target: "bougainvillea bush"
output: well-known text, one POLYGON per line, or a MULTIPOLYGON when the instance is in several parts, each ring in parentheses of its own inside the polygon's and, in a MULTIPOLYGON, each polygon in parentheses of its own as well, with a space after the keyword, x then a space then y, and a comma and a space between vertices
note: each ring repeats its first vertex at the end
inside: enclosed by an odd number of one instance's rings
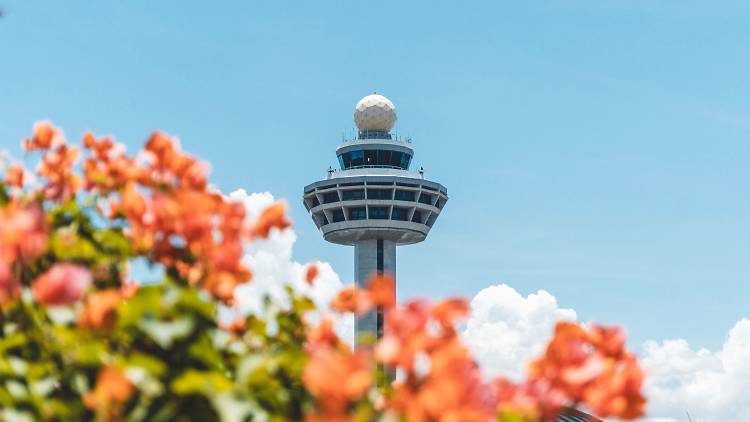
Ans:
MULTIPOLYGON (((368 347, 353 349, 335 335, 331 320, 310 317, 316 308, 311 300, 288 288, 289 306, 279 307, 266 300, 270 312, 220 323, 219 310, 232 304, 235 287, 252 281, 252 270, 242 262, 243 250, 253 240, 289 226, 283 202, 274 203, 254 221, 247 221, 244 207, 208 186, 206 164, 182 152, 172 138, 158 132, 151 135, 142 151, 131 157, 110 138, 84 134, 81 149, 67 143, 61 131, 45 121, 34 126, 33 135, 22 143, 27 155, 41 160, 33 172, 15 163, 6 169, 0 197, 0 420, 255 421, 538 421, 553 420, 559 412, 579 406, 601 417, 635 419, 644 413, 645 400, 640 393, 643 375, 634 357, 624 349, 625 339, 620 328, 559 323, 544 353, 530 361, 525 382, 485 378, 458 336, 456 326, 468 312, 467 302, 455 299, 434 303, 418 300, 393 307, 394 283, 386 276, 373 277, 367 290, 344 289, 330 305, 335 311, 361 313, 378 306, 389 308, 385 335, 368 347), (152 284, 133 279, 129 267, 136 261, 147 263, 164 278, 152 284)), ((313 264, 307 267, 306 281, 314 284, 319 270, 313 264)))

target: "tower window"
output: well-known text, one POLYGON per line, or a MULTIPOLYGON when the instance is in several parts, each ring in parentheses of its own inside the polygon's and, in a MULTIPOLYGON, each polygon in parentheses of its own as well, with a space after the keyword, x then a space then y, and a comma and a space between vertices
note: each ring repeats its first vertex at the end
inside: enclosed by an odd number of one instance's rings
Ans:
POLYGON ((340 209, 335 209, 337 210, 333 210, 332 218, 333 222, 341 222, 345 220, 344 214, 342 210, 340 209))
POLYGON ((378 164, 377 155, 378 151, 374 150, 365 150, 364 153, 365 166, 373 166, 378 164))
POLYGON ((395 199, 397 200, 408 201, 412 201, 412 202, 416 200, 416 196, 414 191, 399 190, 395 190, 395 199))
POLYGON ((414 222, 420 223, 424 223, 423 214, 421 211, 417 210, 416 210, 413 215, 411 221, 414 222))
POLYGON ((351 165, 352 167, 365 165, 364 164, 364 151, 359 150, 361 151, 353 151, 351 154, 351 165))
POLYGON ((323 195, 323 203, 326 204, 330 203, 337 202, 339 201, 339 197, 337 192, 333 191, 335 192, 331 192, 325 193, 323 195))
POLYGON ((369 218, 372 219, 388 219, 388 208, 386 207, 370 207, 369 210, 369 218))
POLYGON ((358 200, 366 199, 365 198, 365 193, 364 189, 360 189, 356 190, 346 190, 342 191, 342 197, 343 201, 358 200))
POLYGON ((312 201, 312 207, 316 207, 316 206, 320 205, 320 203, 316 196, 313 196, 312 201))
POLYGON ((371 166, 391 168, 408 169, 411 158, 410 154, 398 151, 388 150, 374 150, 366 149, 346 152, 339 155, 339 163, 342 169, 358 168, 364 166, 371 166))
POLYGON ((419 202, 424 204, 431 205, 432 205, 433 199, 434 198, 433 195, 422 192, 419 198, 419 202))
POLYGON ((350 208, 349 211, 349 220, 365 220, 366 218, 366 211, 364 207, 359 207, 355 208, 350 208))
POLYGON ((392 199, 393 195, 393 189, 367 189, 367 195, 368 199, 377 199, 388 200, 392 199))
POLYGON ((392 211, 392 220, 407 221, 408 221, 408 209, 404 208, 394 207, 392 211))

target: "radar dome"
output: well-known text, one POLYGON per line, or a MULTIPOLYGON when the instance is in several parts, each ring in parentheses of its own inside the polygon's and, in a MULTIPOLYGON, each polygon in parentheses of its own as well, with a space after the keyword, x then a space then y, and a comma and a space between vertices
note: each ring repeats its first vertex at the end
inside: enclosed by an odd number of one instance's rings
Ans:
POLYGON ((389 132, 393 127, 397 119, 394 105, 387 97, 377 94, 373 94, 363 97, 357 104, 355 108, 354 115, 355 124, 360 131, 378 131, 389 132))

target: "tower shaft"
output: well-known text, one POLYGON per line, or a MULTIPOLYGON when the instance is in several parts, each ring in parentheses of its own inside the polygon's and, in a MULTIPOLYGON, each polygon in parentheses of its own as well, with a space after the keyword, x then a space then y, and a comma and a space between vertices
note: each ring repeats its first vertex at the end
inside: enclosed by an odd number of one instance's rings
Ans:
MULTIPOLYGON (((383 239, 368 239, 358 241, 355 245, 355 280, 357 287, 362 289, 367 288, 367 284, 370 277, 376 274, 388 274, 395 279, 396 271, 396 243, 392 241, 383 239)), ((355 324, 355 339, 357 345, 371 344, 374 339, 382 337, 384 330, 385 314, 383 309, 377 309, 357 317, 355 324)))

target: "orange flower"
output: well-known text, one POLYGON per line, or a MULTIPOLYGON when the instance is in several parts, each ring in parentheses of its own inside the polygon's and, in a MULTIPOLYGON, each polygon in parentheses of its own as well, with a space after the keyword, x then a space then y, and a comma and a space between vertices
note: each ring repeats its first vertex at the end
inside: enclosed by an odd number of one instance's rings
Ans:
POLYGON ((98 191, 100 193, 107 194, 121 188, 130 182, 146 179, 145 170, 137 165, 134 159, 128 157, 124 154, 125 148, 121 145, 108 138, 97 139, 88 131, 84 136, 83 141, 84 147, 92 152, 93 156, 85 160, 83 164, 85 189, 98 191))
POLYGON ((357 289, 354 286, 341 290, 331 304, 331 308, 336 311, 341 313, 352 312, 356 314, 362 314, 371 309, 373 305, 371 300, 370 300, 368 292, 357 289))
POLYGON ((373 275, 368 282, 368 288, 370 299, 375 306, 390 309, 395 305, 396 298, 395 289, 395 282, 392 276, 388 275, 373 275))
POLYGON ((23 188, 24 182, 24 170, 23 166, 19 164, 15 164, 8 168, 5 177, 5 183, 11 186, 19 188, 23 188))
POLYGON ((79 300, 83 295, 85 291, 92 283, 92 277, 91 273, 87 268, 77 265, 66 263, 54 264, 54 266, 35 280, 32 286, 34 296, 37 301, 45 305, 64 305, 73 303, 79 300))
POLYGON ((373 384, 373 370, 371 361, 367 352, 360 350, 353 353, 343 350, 330 347, 320 347, 313 351, 301 377, 306 387, 317 399, 320 406, 321 415, 330 418, 339 418, 346 415, 347 407, 349 403, 364 396, 373 384))
POLYGON ((85 328, 99 330, 108 329, 112 327, 116 319, 116 307, 125 299, 121 290, 111 289, 97 292, 89 296, 85 307, 79 317, 78 321, 78 325, 85 328))
POLYGON ((59 129, 54 127, 49 121, 42 121, 35 123, 33 129, 33 137, 24 140, 23 145, 24 149, 28 151, 49 149, 57 146, 64 141, 62 133, 59 129))
POLYGON ((250 230, 250 237, 258 237, 267 238, 271 229, 275 228, 282 230, 290 226, 291 222, 287 220, 285 215, 286 211, 286 207, 285 203, 281 201, 277 201, 262 212, 253 226, 250 230))
POLYGON ((305 276, 305 280, 307 284, 312 285, 315 279, 319 274, 319 270, 316 264, 310 264, 307 269, 306 272, 305 276))
POLYGON ((452 329, 457 319, 467 316, 469 310, 467 302, 462 299, 449 299, 438 304, 433 308, 432 313, 434 317, 443 327, 452 329))
POLYGON ((519 384, 513 383, 502 377, 494 381, 497 392, 497 410, 500 415, 507 414, 517 415, 524 421, 555 420, 565 402, 565 395, 560 391, 554 388, 548 380, 542 379, 529 380, 519 384))
POLYGON ((55 201, 71 199, 80 187, 80 178, 72 170, 73 165, 77 162, 79 153, 77 148, 63 144, 55 149, 47 151, 42 158, 42 161, 37 169, 37 173, 48 181, 46 185, 42 187, 42 192, 47 199, 55 201))
POLYGON ((343 347, 348 348, 345 343, 342 343, 334 330, 334 326, 333 321, 329 319, 325 319, 318 325, 312 328, 308 328, 306 335, 307 341, 306 348, 309 352, 325 346, 336 347, 343 347))
POLYGON ((222 327, 227 331, 235 335, 239 336, 243 334, 247 331, 247 323, 246 319, 240 318, 234 320, 227 325, 222 327))
POLYGON ((546 379, 555 387, 561 389, 573 402, 583 402, 599 415, 605 417, 617 417, 625 419, 634 419, 644 414, 645 400, 640 391, 642 386, 643 374, 635 359, 624 350, 625 338, 620 329, 598 326, 594 326, 586 330, 576 323, 562 322, 555 327, 555 335, 548 345, 544 355, 530 364, 529 372, 532 379, 546 379))
POLYGON ((252 274, 242 262, 245 213, 244 205, 229 200, 216 192, 209 190, 206 181, 207 166, 190 156, 181 152, 175 140, 160 132, 155 132, 149 139, 140 160, 127 157, 121 147, 108 138, 97 139, 91 134, 84 135, 84 144, 94 155, 84 163, 87 188, 105 194, 118 191, 120 198, 109 198, 113 216, 123 216, 129 221, 128 233, 138 254, 146 255, 151 261, 176 269, 178 274, 191 285, 202 287, 224 303, 231 303, 236 285, 250 281, 252 274))
POLYGON ((589 331, 589 337, 591 341, 604 355, 616 358, 621 357, 625 352, 625 336, 623 330, 618 327, 606 327, 598 325, 593 325, 589 331))
POLYGON ((591 387, 584 392, 584 403, 601 417, 615 417, 628 420, 636 419, 645 414, 645 407, 646 401, 640 392, 643 384, 643 371, 638 365, 634 356, 627 356, 610 368, 604 375, 595 380, 591 387))
POLYGON ((83 398, 84 403, 87 408, 100 410, 104 411, 107 416, 107 420, 117 420, 119 415, 121 405, 128 401, 134 393, 134 387, 130 380, 123 374, 121 370, 111 367, 105 367, 99 372, 94 390, 86 393, 83 398))
POLYGON ((38 174, 48 181, 40 190, 46 199, 55 201, 71 199, 76 193, 80 186, 80 177, 73 172, 72 168, 78 158, 78 149, 67 145, 61 131, 53 126, 48 122, 39 122, 34 125, 33 136, 23 142, 24 148, 28 151, 38 150, 43 151, 42 159, 37 170, 38 174))

